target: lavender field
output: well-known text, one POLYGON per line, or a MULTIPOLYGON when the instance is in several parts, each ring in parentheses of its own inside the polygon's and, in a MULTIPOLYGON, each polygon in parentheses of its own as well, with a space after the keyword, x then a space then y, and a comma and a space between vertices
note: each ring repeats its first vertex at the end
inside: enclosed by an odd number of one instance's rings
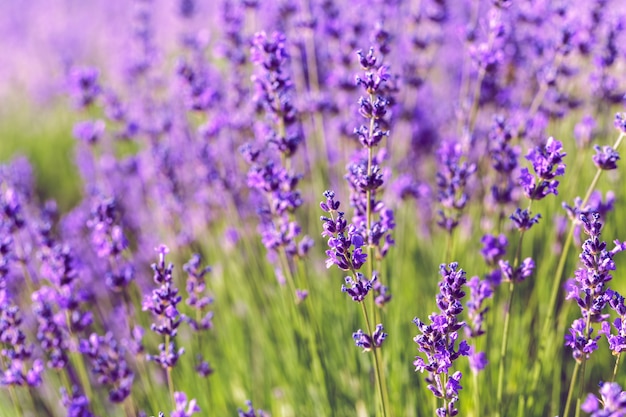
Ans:
POLYGON ((620 0, 557 1, 545 0, 51 0, 1 0, 0 13, 0 417, 175 417, 208 416, 273 417, 569 416, 626 417, 626 372, 620 356, 626 348, 626 230, 626 190, 619 153, 626 131, 626 5, 620 0))

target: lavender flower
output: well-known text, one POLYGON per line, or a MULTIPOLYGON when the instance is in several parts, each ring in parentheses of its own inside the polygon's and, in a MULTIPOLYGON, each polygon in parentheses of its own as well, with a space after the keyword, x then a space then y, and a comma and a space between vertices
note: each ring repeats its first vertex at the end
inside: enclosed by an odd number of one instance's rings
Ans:
POLYGON ((322 236, 328 238, 328 244, 329 248, 326 252, 327 257, 326 266, 328 268, 334 264, 344 271, 352 270, 356 271, 365 263, 367 256, 363 251, 364 240, 362 236, 352 224, 348 226, 344 213, 338 210, 340 206, 340 202, 335 199, 335 192, 328 190, 323 193, 327 200, 319 205, 323 210, 329 213, 331 217, 321 216, 324 230, 322 236))
POLYGON ((364 352, 370 351, 377 348, 380 348, 387 335, 384 331, 382 324, 378 324, 375 329, 371 336, 365 333, 360 328, 357 332, 353 333, 353 338, 357 347, 363 348, 364 352))
POLYGON ((124 357, 124 350, 113 337, 112 333, 108 332, 105 336, 100 336, 94 333, 90 335, 88 339, 82 339, 79 343, 79 351, 91 360, 92 368, 92 372, 96 377, 98 383, 109 387, 109 398, 111 402, 120 403, 124 401, 130 394, 132 386, 134 375, 124 357))
POLYGON ((81 394, 76 386, 72 386, 72 393, 69 395, 64 387, 61 388, 62 402, 63 406, 67 409, 68 417, 94 417, 89 408, 89 399, 85 395, 81 394))
POLYGON ((172 412, 171 417, 191 417, 192 415, 201 411, 199 407, 196 403, 195 399, 188 401, 185 392, 177 392, 174 394, 175 402, 175 407, 176 409, 172 412))
POLYGON ((458 400, 458 392, 461 388, 460 381, 462 374, 458 371, 451 375, 448 373, 454 361, 461 356, 469 356, 470 348, 466 341, 460 341, 457 347, 458 330, 466 325, 457 319, 463 310, 461 299, 466 295, 462 288, 466 282, 465 273, 455 262, 448 265, 443 264, 439 267, 442 280, 439 285, 441 291, 437 296, 437 304, 442 314, 433 313, 429 316, 430 324, 426 324, 417 317, 413 320, 420 333, 413 339, 419 350, 425 357, 417 356, 413 363, 416 370, 422 372, 426 371, 430 374, 426 378, 428 388, 436 397, 444 399, 444 406, 437 409, 437 416, 455 415, 459 412, 454 405, 458 400))
POLYGON ((622 390, 621 386, 617 383, 601 382, 599 392, 602 399, 598 399, 594 394, 589 394, 581 406, 581 409, 587 413, 590 413, 591 417, 622 417, 626 416, 626 392, 622 390))
POLYGON ((593 213, 590 218, 581 214, 580 219, 583 223, 585 232, 589 237, 583 244, 580 258, 582 266, 575 271, 575 278, 566 284, 567 294, 566 299, 575 299, 581 311, 581 318, 574 321, 570 330, 570 334, 565 336, 565 345, 572 349, 574 358, 578 361, 589 358, 590 354, 597 349, 597 341, 601 336, 592 336, 593 330, 593 323, 602 323, 609 317, 602 312, 608 303, 613 293, 607 293, 608 288, 607 284, 612 278, 611 271, 616 269, 613 256, 626 248, 625 244, 619 244, 612 250, 607 250, 606 242, 600 241, 602 224, 597 213, 593 213))
POLYGON ((594 163, 598 169, 605 170, 612 170, 617 169, 616 163, 620 158, 619 153, 609 146, 601 147, 595 144, 594 148, 596 152, 592 159, 594 163))
POLYGON ((469 197, 465 189, 469 178, 476 170, 476 165, 472 163, 462 162, 463 155, 460 143, 451 141, 447 141, 442 143, 438 153, 439 170, 436 175, 437 189, 437 198, 444 209, 438 211, 439 219, 436 224, 449 233, 453 231, 459 223, 461 213, 468 201, 469 197))
POLYGON ((241 417, 269 417, 269 414, 261 410, 255 410, 252 405, 252 401, 246 401, 246 405, 249 409, 246 411, 241 410, 243 409, 238 409, 238 416, 241 417))
POLYGON ((532 200, 540 200, 549 194, 557 195, 559 182, 553 179, 558 176, 562 176, 565 172, 565 165, 562 159, 567 155, 562 151, 562 143, 550 137, 544 146, 535 147, 526 155, 526 159, 532 163, 535 175, 530 174, 528 168, 523 168, 520 177, 520 184, 524 191, 525 196, 532 200))
POLYGON ((151 295, 145 295, 142 307, 144 311, 149 310, 155 316, 156 320, 151 326, 151 330, 165 337, 166 342, 159 345, 159 356, 147 355, 146 357, 148 361, 153 361, 161 365, 164 369, 173 368, 176 364, 179 358, 184 352, 183 348, 176 350, 173 339, 177 335, 177 331, 182 319, 177 307, 183 298, 178 295, 178 289, 174 286, 172 274, 173 268, 173 264, 165 264, 165 257, 169 250, 164 244, 155 249, 159 255, 159 261, 151 266, 154 272, 153 280, 159 287, 153 290, 151 295))
POLYGON ((626 306, 624 297, 615 291, 607 289, 606 294, 609 300, 608 303, 611 309, 616 312, 618 316, 612 323, 613 326, 617 332, 616 334, 612 334, 611 329, 611 324, 607 321, 602 321, 600 330, 598 333, 605 336, 608 339, 609 347, 613 355, 618 355, 625 351, 626 351, 626 306))

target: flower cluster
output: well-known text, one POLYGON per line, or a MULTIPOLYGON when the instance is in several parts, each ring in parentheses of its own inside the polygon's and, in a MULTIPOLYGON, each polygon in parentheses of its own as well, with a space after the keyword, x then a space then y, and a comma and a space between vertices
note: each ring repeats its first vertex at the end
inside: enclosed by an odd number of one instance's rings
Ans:
POLYGON ((455 361, 461 356, 468 356, 470 348, 466 341, 462 340, 457 344, 459 330, 466 325, 457 319, 464 309, 460 300, 466 295, 462 288, 466 283, 465 271, 459 269, 457 263, 452 263, 448 265, 442 264, 439 269, 443 280, 439 283, 440 293, 436 296, 437 305, 441 312, 440 314, 433 313, 429 316, 430 324, 426 324, 417 317, 413 320, 420 333, 413 339, 424 357, 418 355, 413 363, 416 371, 430 373, 426 378, 429 390, 437 397, 444 400, 444 407, 437 409, 437 416, 453 416, 457 414, 456 403, 458 399, 458 393, 461 388, 460 382, 462 374, 458 371, 450 375, 450 369, 455 361))
POLYGON ((82 339, 79 344, 79 351, 84 355, 90 359, 92 366, 92 372, 96 377, 98 383, 110 387, 109 394, 110 401, 117 403, 123 402, 130 394, 134 377, 134 375, 124 357, 125 352, 122 346, 114 339, 113 334, 109 332, 103 336, 94 333, 90 335, 88 339, 82 339))
MULTIPOLYGON (((590 217, 583 215, 579 216, 588 237, 582 246, 582 251, 580 255, 581 267, 576 270, 574 279, 569 281, 567 285, 567 299, 572 299, 576 301, 581 311, 581 317, 573 322, 568 335, 565 336, 565 345, 571 348, 573 356, 577 361, 581 361, 589 357, 597 348, 597 342, 601 336, 592 336, 594 323, 603 323, 609 316, 602 312, 611 299, 618 308, 619 300, 614 297, 614 292, 608 292, 608 283, 612 278, 611 271, 616 269, 613 258, 616 253, 626 249, 626 245, 617 241, 614 249, 608 251, 606 242, 600 240, 602 224, 597 213, 593 213, 590 217)), ((606 325, 602 325, 606 330, 606 325)))
POLYGON ((165 257, 169 250, 165 245, 161 245, 156 249, 159 255, 159 261, 151 266, 154 272, 153 280, 159 287, 153 290, 151 294, 144 297, 142 308, 145 311, 149 311, 155 316, 156 320, 151 326, 151 330, 166 337, 166 343, 159 345, 160 356, 147 355, 148 360, 154 361, 158 363, 164 368, 170 368, 174 367, 179 357, 185 352, 182 348, 176 351, 173 339, 177 334, 178 328, 182 320, 180 313, 177 306, 181 301, 182 297, 178 295, 178 289, 174 286, 172 274, 173 270, 173 264, 165 264, 165 257))
POLYGON ((475 164, 462 161, 463 155, 461 144, 457 142, 449 141, 444 141, 437 154, 439 170, 436 175, 437 193, 437 198, 443 209, 438 211, 439 218, 436 224, 450 233, 458 226, 462 211, 465 207, 468 201, 469 197, 466 191, 467 182, 469 178, 477 169, 475 164))
POLYGON ((626 415, 626 392, 622 390, 621 386, 617 383, 613 382, 601 382, 599 391, 601 399, 592 394, 589 394, 581 407, 584 412, 589 413, 591 417, 606 417, 610 416, 614 417, 618 417, 626 415))
POLYGON ((531 200, 540 200, 550 194, 557 195, 559 182, 553 178, 564 175, 565 171, 565 165, 562 160, 566 155, 562 150, 562 143, 550 137, 544 146, 539 146, 530 150, 526 157, 527 160, 531 162, 535 175, 531 174, 528 168, 523 168, 520 177, 520 184, 526 197, 531 200))

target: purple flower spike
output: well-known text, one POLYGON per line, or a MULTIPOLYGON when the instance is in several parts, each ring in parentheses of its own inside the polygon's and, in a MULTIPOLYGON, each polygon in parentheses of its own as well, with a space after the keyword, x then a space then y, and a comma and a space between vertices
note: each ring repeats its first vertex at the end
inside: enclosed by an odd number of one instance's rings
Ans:
POLYGON ((582 410, 587 413, 590 413, 590 417, 622 417, 626 416, 626 391, 623 391, 621 387, 618 383, 610 383, 603 382, 599 383, 601 400, 592 394, 589 394, 587 398, 581 406, 582 410))
POLYGON ((620 130, 623 134, 626 134, 626 113, 616 113, 614 123, 615 127, 620 130))
POLYGON ((562 143, 550 137, 545 145, 531 149, 525 158, 531 162, 535 175, 532 175, 527 168, 522 169, 520 177, 520 184, 524 191, 525 196, 532 200, 541 200, 549 194, 557 195, 559 182, 553 179, 558 176, 562 176, 565 172, 565 165, 562 159, 567 155, 562 151, 562 143))
POLYGON ((175 392, 174 396, 175 400, 175 407, 176 409, 172 412, 171 417, 191 417, 192 415, 201 411, 197 404, 195 399, 188 401, 185 392, 175 392))
POLYGON ((531 218, 531 213, 525 209, 524 210, 517 208, 515 212, 509 217, 513 222, 516 228, 520 231, 525 231, 530 229, 533 225, 538 223, 541 217, 540 213, 532 217, 531 218))
POLYGON ((356 332, 352 336, 355 341, 356 346, 362 348, 364 352, 367 352, 377 348, 380 348, 387 335, 383 330, 382 324, 378 324, 374 332, 371 336, 365 333, 360 329, 356 332))
POLYGON ((367 280, 362 273, 356 272, 356 280, 349 276, 344 279, 347 285, 342 285, 341 290, 351 296, 353 300, 357 302, 361 302, 373 287, 373 285, 376 281, 376 276, 373 277, 372 280, 367 280))
POLYGON ((247 412, 242 410, 243 409, 238 409, 238 417, 269 417, 269 414, 261 410, 256 410, 254 409, 251 401, 246 401, 246 405, 248 408, 247 412))
POLYGON ((594 148, 596 152, 592 159, 594 163, 599 169, 604 170, 612 170, 617 169, 617 162, 620 158, 619 153, 609 146, 601 147, 595 144, 594 148))
POLYGON ((606 242, 600 240, 602 226, 598 213, 593 213, 589 216, 580 215, 585 234, 589 236, 582 246, 582 251, 580 255, 581 267, 577 269, 573 280, 569 280, 566 286, 568 292, 567 299, 574 299, 581 310, 581 318, 575 320, 570 329, 570 334, 565 336, 565 345, 570 347, 574 358, 579 362, 588 358, 593 351, 597 349, 597 341, 601 335, 592 337, 594 323, 600 323, 601 329, 599 333, 606 335, 612 348, 621 349, 620 333, 615 339, 610 334, 610 326, 605 322, 608 317, 603 311, 607 304, 617 311, 620 317, 614 324, 621 333, 622 321, 621 323, 622 313, 626 312, 621 296, 608 288, 608 283, 612 278, 611 271, 617 269, 613 260, 614 254, 622 250, 622 245, 618 245, 613 251, 607 250, 606 242), (587 329, 587 322, 591 323, 587 329))

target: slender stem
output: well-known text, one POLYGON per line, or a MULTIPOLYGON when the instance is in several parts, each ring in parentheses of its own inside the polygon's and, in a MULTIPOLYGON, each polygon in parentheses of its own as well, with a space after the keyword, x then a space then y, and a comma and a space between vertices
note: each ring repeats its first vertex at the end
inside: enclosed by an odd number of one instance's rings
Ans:
POLYGON ((565 409, 563 415, 563 417, 568 417, 569 415, 570 408, 573 395, 573 391, 574 391, 578 375, 578 372, 580 367, 580 363, 576 362, 575 366, 570 383, 570 384, 567 397, 565 409))
POLYGON ((497 406, 499 407, 496 413, 497 416, 501 416, 503 389, 504 383, 505 361, 506 353, 508 344, 508 340, 510 321, 510 316, 511 306, 513 298, 515 285, 514 282, 510 282, 505 315, 502 340, 499 359, 499 365, 498 380, 496 402, 497 406))
MULTIPOLYGON (((385 400, 386 396, 383 390, 382 370, 382 366, 381 361, 377 352, 380 349, 375 346, 372 346, 372 350, 374 350, 374 364, 377 382, 378 392, 382 413, 383 417, 387 416, 387 406, 385 400)), ((373 334, 366 306, 364 302, 358 303, 361 305, 362 311, 366 324, 367 331, 370 336, 373 334)))
POLYGON ((19 400, 18 400, 16 391, 14 386, 13 385, 9 385, 9 390, 11 398, 12 403, 13 403, 16 415, 16 417, 22 417, 23 413, 19 400))
POLYGON ((611 377, 611 382, 614 382, 616 378, 616 377, 619 367, 621 355, 621 352, 620 352, 616 355, 616 359, 613 372, 612 379, 611 377))
POLYGON ((478 378, 478 373, 476 372, 472 372, 473 380, 473 390, 474 410, 475 416, 481 416, 480 398, 478 378))
MULTIPOLYGON (((166 370, 168 389, 170 397, 172 410, 175 408, 175 404, 174 388, 172 374, 172 368, 167 365, 166 370)), ((165 350, 166 356, 169 356, 169 348, 170 336, 166 334, 165 337, 165 350)))

